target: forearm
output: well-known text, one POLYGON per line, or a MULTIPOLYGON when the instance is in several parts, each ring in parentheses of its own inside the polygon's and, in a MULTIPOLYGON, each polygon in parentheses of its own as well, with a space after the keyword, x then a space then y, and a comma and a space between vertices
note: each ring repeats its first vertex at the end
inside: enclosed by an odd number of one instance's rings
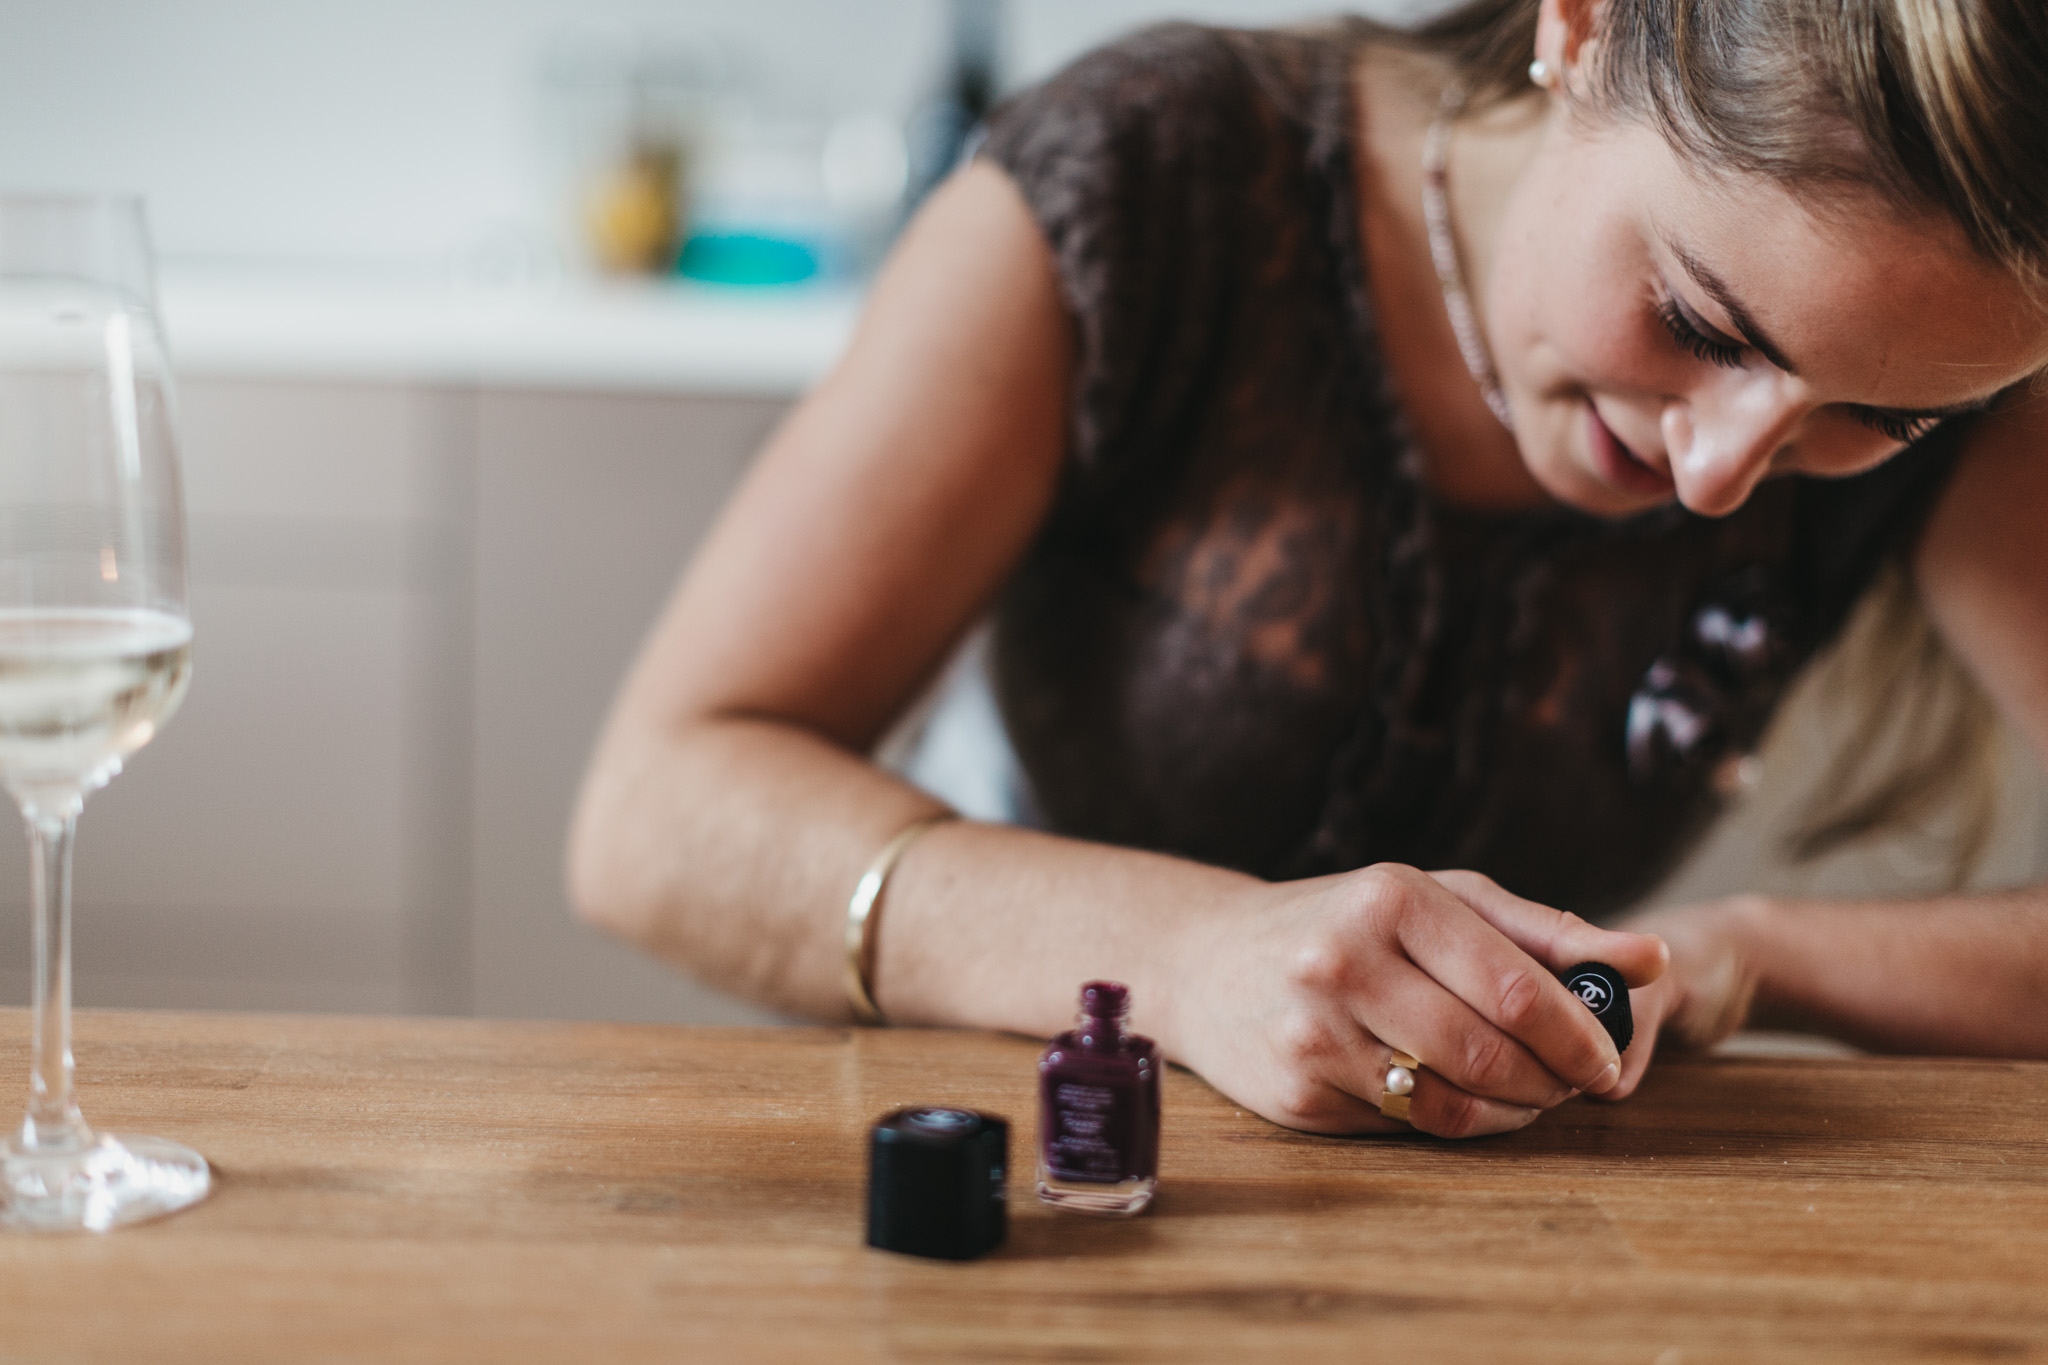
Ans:
POLYGON ((1874 1049, 1912 1053, 2048 1057, 2048 888, 2031 888, 1909 902, 1749 901, 1737 912, 1738 930, 1757 985, 1751 1024, 1819 1032, 1874 1049))
MULTIPOLYGON (((1572 1090, 1609 1090, 1618 1082, 1614 1044, 1550 974, 1577 960, 1614 962, 1633 983, 1649 984, 1666 965, 1663 944, 1602 929, 1514 897, 1474 873, 1434 877, 1396 865, 1278 884, 1161 855, 965 821, 936 825, 902 856, 879 903, 873 983, 881 1009, 897 1023, 1005 1029, 1045 1037, 1070 1023, 1078 984, 1106 976, 1132 987, 1134 1025, 1243 1106, 1287 1125, 1323 1132, 1386 1131, 1379 1103, 1393 1047, 1433 1059, 1415 1088, 1408 1121, 1438 1136, 1464 1137, 1519 1128, 1572 1090)), ((715 984, 814 1018, 849 1018, 843 982, 846 904, 862 871, 896 831, 937 808, 932 800, 804 726, 765 720, 688 718, 664 724, 629 704, 602 745, 578 809, 571 856, 573 891, 585 915, 715 984)))
MULTIPOLYGON (((795 1013, 826 1019, 850 1018, 843 985, 845 906, 862 871, 894 832, 940 805, 867 761, 795 726, 756 720, 717 720, 681 726, 657 739, 642 731, 608 744, 585 789, 571 842, 572 893, 585 916, 713 984, 795 1013)), ((875 993, 885 1014, 900 1023, 989 1027, 1044 1034, 1066 1026, 1076 985, 1093 975, 1121 979, 1133 986, 1137 1027, 1153 1028, 1170 993, 1163 947, 1174 925, 1254 883, 1247 877, 1174 859, 996 826, 964 823, 939 827, 912 846, 892 875, 876 921, 875 993)))

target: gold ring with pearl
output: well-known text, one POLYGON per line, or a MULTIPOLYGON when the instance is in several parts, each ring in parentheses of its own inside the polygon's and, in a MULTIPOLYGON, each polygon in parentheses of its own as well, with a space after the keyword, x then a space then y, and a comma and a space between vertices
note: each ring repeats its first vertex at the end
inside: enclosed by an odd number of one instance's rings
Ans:
POLYGON ((1417 1058, 1403 1051, 1394 1050, 1383 1083, 1383 1095, 1379 1106, 1381 1114, 1388 1118, 1408 1123, 1410 1104, 1417 1077, 1422 1064, 1417 1058))

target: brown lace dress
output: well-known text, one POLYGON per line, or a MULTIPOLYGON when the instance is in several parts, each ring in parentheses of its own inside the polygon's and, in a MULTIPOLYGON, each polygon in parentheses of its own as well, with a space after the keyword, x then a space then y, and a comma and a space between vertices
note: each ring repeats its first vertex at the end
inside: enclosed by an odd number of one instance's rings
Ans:
POLYGON ((1068 465, 1056 507, 999 604, 992 668, 996 697, 1040 820, 1062 833, 1184 855, 1278 879, 1323 874, 1385 860, 1482 870, 1522 895, 1593 915, 1645 893, 1701 834, 1717 810, 1716 768, 1753 745, 1796 670, 1833 635, 1880 565, 1914 536, 1952 464, 1952 428, 1855 479, 1770 481, 1736 514, 1714 521, 1673 508, 1612 522, 1562 509, 1503 515, 1459 513, 1432 498, 1382 363, 1366 285, 1353 171, 1352 36, 1230 32, 1180 25, 1151 30, 1093 54, 1000 111, 982 152, 1018 183, 1052 247, 1079 339, 1068 465))

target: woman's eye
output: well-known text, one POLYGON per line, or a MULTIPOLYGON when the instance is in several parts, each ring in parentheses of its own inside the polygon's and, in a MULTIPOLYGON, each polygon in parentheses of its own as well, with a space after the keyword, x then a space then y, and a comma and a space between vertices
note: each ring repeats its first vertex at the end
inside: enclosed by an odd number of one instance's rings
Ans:
POLYGON ((1908 415, 1857 405, 1850 409, 1856 419, 1867 428, 1880 433, 1893 442, 1909 444, 1928 434, 1940 421, 1938 417, 1908 415))
POLYGON ((1655 307, 1658 318, 1675 343, 1698 359, 1727 368, 1741 368, 1744 362, 1745 347, 1715 340, 1702 333, 1686 316, 1674 299, 1666 298, 1655 307))

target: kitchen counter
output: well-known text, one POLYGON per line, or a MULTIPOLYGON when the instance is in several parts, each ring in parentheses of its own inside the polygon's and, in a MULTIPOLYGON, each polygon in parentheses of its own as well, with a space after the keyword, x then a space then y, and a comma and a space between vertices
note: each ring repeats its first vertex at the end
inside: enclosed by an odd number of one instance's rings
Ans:
POLYGON ((164 270, 159 292, 174 363, 180 375, 331 380, 390 380, 431 384, 787 397, 800 393, 828 371, 851 335, 861 302, 859 290, 834 286, 746 289, 668 282, 574 280, 546 286, 485 286, 398 275, 178 268, 164 270))

